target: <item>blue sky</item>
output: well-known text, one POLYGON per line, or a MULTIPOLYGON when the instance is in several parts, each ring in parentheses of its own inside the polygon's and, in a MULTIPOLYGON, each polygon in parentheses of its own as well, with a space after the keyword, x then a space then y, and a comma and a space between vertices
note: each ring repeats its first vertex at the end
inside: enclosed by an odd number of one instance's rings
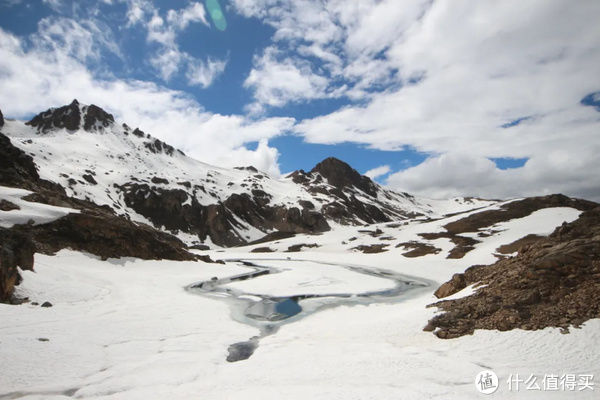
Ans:
POLYGON ((297 169, 309 169, 326 156, 336 156, 390 188, 436 197, 467 195, 499 197, 560 192, 591 198, 600 197, 597 181, 599 139, 600 39, 598 2, 572 3, 560 0, 533 0, 526 5, 513 0, 495 4, 464 0, 452 4, 422 0, 364 0, 356 3, 339 0, 228 0, 190 1, 110 0, 92 1, 42 0, 38 1, 0 0, 0 107, 8 117, 25 118, 48 107, 64 104, 75 98, 104 107, 122 120, 160 137, 205 162, 228 167, 251 164, 276 176, 297 169), (216 27, 208 8, 220 9, 223 16, 216 27))

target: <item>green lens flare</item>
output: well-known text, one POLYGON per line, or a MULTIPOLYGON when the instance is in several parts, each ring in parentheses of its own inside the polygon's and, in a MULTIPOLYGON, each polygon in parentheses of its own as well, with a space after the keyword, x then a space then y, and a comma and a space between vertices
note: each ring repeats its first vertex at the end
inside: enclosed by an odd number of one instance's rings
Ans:
POLYGON ((227 28, 227 23, 225 17, 218 1, 219 0, 206 0, 205 2, 206 8, 216 28, 223 31, 227 28))

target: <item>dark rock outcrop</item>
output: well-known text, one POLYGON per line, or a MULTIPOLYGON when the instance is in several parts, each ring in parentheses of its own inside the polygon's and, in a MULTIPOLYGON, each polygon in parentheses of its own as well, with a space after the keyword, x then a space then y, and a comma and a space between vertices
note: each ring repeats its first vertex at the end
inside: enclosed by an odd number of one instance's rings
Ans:
POLYGON ((535 243, 540 240, 544 238, 543 236, 532 234, 530 234, 511 243, 500 246, 496 249, 497 252, 503 254, 511 254, 515 252, 519 251, 524 247, 535 243))
POLYGON ((533 197, 511 202, 504 205, 498 210, 490 210, 477 213, 445 225, 444 228, 450 233, 455 235, 467 232, 476 232, 480 229, 513 219, 525 217, 541 209, 555 207, 569 207, 584 211, 594 208, 597 204, 590 201, 578 199, 574 199, 561 194, 555 194, 547 196, 533 197))
POLYGON ((38 225, 19 225, 7 230, 18 237, 27 237, 33 243, 36 251, 49 254, 54 253, 64 248, 85 251, 103 258, 115 258, 127 256, 148 259, 192 260, 195 256, 187 252, 185 244, 170 234, 158 231, 147 225, 134 223, 123 217, 117 215, 107 206, 99 206, 91 202, 69 197, 60 185, 40 179, 32 158, 14 146, 6 136, 0 134, 0 185, 24 188, 35 192, 22 198, 27 201, 38 202, 55 206, 74 208, 79 210, 79 214, 69 214, 50 223, 38 225))
POLYGON ((100 127, 107 127, 114 123, 114 119, 113 115, 108 113, 101 108, 93 104, 91 105, 83 107, 84 117, 84 130, 89 131, 95 130, 100 127))
POLYGON ((429 244, 416 241, 406 242, 400 243, 395 247, 398 248, 403 247, 406 252, 401 255, 411 258, 419 257, 431 254, 435 254, 440 253, 441 249, 429 244))
POLYGON ((96 105, 83 106, 75 99, 71 104, 56 108, 51 108, 37 115, 31 120, 26 123, 26 124, 37 128, 38 132, 45 133, 50 130, 63 128, 72 131, 77 130, 81 128, 81 118, 83 112, 83 129, 87 131, 94 131, 100 128, 105 128, 114 123, 114 117, 96 105))
POLYGON ((216 204, 205 206, 199 204, 195 195, 189 194, 182 189, 168 189, 152 187, 146 184, 129 183, 118 187, 122 192, 125 204, 136 212, 150 220, 158 228, 163 227, 167 230, 175 232, 181 231, 198 235, 203 242, 209 236, 214 244, 232 246, 243 244, 244 240, 237 235, 234 227, 238 224, 223 204, 216 204))
POLYGON ((110 258, 131 257, 151 259, 192 260, 196 257, 187 251, 185 245, 177 238, 167 233, 161 232, 149 226, 142 224, 136 224, 124 218, 114 215, 107 211, 98 211, 86 210, 79 214, 69 214, 53 222, 32 226, 19 226, 12 228, 17 231, 21 231, 31 236, 38 252, 46 254, 52 254, 64 248, 91 253, 105 259, 110 258))
POLYGON ((295 183, 303 186, 315 196, 321 194, 332 199, 321 206, 321 213, 327 218, 341 224, 355 224, 390 222, 392 219, 414 217, 418 215, 392 206, 394 197, 403 197, 410 201, 415 200, 406 194, 392 194, 376 185, 370 178, 361 175, 346 163, 335 158, 331 157, 319 163, 308 173, 302 170, 296 171, 287 176, 295 183))
MULTIPOLYGON (((153 153, 157 154, 162 153, 172 156, 176 150, 175 148, 158 139, 154 139, 154 140, 144 143, 144 145, 147 149, 153 153)), ((178 150, 177 150, 180 154, 184 153, 178 150)))
POLYGON ((449 259, 459 259, 464 257, 467 253, 475 248, 475 245, 480 242, 473 238, 452 233, 448 232, 438 232, 434 233, 421 233, 418 235, 427 240, 435 240, 441 238, 447 238, 451 240, 455 246, 449 253, 447 257, 449 259))
POLYGON ((254 253, 270 253, 276 251, 268 247, 258 247, 253 249, 249 252, 254 253))
POLYGON ((374 244, 370 245, 360 245, 351 249, 355 250, 360 251, 366 254, 370 254, 379 253, 387 251, 386 247, 389 245, 385 244, 374 244))
POLYGON ((339 189, 343 189, 347 187, 355 187, 361 190, 367 194, 374 197, 377 195, 377 188, 370 178, 367 177, 360 174, 349 165, 346 163, 334 157, 330 157, 317 164, 311 171, 311 173, 319 173, 327 180, 329 184, 339 189))
POLYGON ((243 228, 238 221, 241 220, 263 231, 274 230, 297 233, 314 233, 329 230, 329 226, 322 214, 310 210, 277 206, 273 207, 268 205, 270 196, 261 191, 255 191, 253 198, 248 194, 233 194, 221 203, 209 205, 200 205, 194 192, 189 193, 182 189, 165 189, 158 187, 151 187, 146 184, 129 183, 119 187, 123 193, 123 197, 127 206, 150 220, 157 227, 162 227, 171 231, 181 231, 198 235, 202 241, 210 237, 213 243, 225 246, 234 246, 248 243, 246 239, 238 234, 237 230, 243 228))
MULTIPOLYGON (((533 197, 507 203, 497 210, 489 210, 473 213, 466 217, 452 222, 445 225, 446 232, 424 233, 418 234, 425 239, 430 240, 449 238, 455 245, 446 258, 453 259, 461 259, 469 252, 474 249, 479 240, 460 234, 465 233, 478 232, 480 236, 485 236, 490 234, 478 230, 491 227, 494 225, 514 219, 526 217, 534 212, 545 208, 558 207, 571 207, 582 211, 594 208, 597 204, 588 200, 575 199, 559 194, 547 195, 549 196, 533 197)), ((502 248, 502 252, 512 249, 526 242, 534 242, 536 238, 529 238, 502 248)))
POLYGON ((454 274, 451 280, 441 285, 433 294, 438 298, 442 298, 447 297, 456 293, 460 291, 466 287, 466 282, 464 274, 454 274))
POLYGON ((9 229, 0 228, 0 302, 5 303, 9 303, 14 301, 13 295, 15 285, 19 284, 21 280, 17 267, 26 270, 33 270, 35 246, 28 236, 22 233, 13 231, 9 229))
POLYGON ((36 167, 31 156, 27 155, 21 150, 13 145, 8 137, 0 133, 0 185, 21 187, 25 184, 38 181, 39 177, 36 167))
POLYGON ((286 252, 298 252, 302 251, 303 248, 315 248, 319 247, 319 245, 315 243, 310 244, 306 244, 302 243, 303 244, 297 244, 289 246, 286 252))
MULTIPOLYGON (((425 329, 432 331, 440 338, 452 338, 472 333, 476 329, 496 329, 502 331, 514 329, 536 330, 548 327, 560 327, 566 333, 571 325, 577 327, 592 318, 600 318, 600 206, 586 211, 576 221, 559 226, 550 236, 521 247, 517 256, 501 260, 490 266, 474 266, 455 276, 436 291, 437 297, 446 297, 471 284, 486 285, 481 287, 472 295, 458 299, 441 301, 431 305, 446 311, 431 319, 425 329)), ((593 203, 585 202, 586 207, 593 203)))
POLYGON ((81 118, 81 114, 79 102, 76 99, 71 104, 57 108, 51 108, 37 115, 26 124, 37 128, 39 132, 43 133, 56 128, 60 129, 62 128, 73 131, 80 129, 81 118))
POLYGON ((3 127, 4 123, 4 119, 1 109, 0 111, 0 128, 3 127))

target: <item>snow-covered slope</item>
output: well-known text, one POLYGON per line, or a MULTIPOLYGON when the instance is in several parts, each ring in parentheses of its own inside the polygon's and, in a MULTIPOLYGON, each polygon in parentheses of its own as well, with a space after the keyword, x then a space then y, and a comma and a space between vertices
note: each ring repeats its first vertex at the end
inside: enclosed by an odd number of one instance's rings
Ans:
POLYGON ((275 230, 302 233, 327 231, 331 223, 354 225, 419 217, 436 218, 446 213, 459 212, 493 203, 474 199, 455 199, 442 202, 416 198, 408 194, 389 191, 357 173, 346 164, 334 159, 326 160, 309 173, 300 171, 283 178, 273 177, 252 167, 229 169, 212 166, 193 159, 167 144, 137 129, 115 122, 113 116, 93 105, 82 105, 75 100, 69 105, 45 111, 27 123, 7 120, 1 132, 11 138, 13 144, 32 156, 41 178, 61 184, 69 195, 111 207, 119 214, 175 233, 189 244, 238 245, 259 239, 275 230))

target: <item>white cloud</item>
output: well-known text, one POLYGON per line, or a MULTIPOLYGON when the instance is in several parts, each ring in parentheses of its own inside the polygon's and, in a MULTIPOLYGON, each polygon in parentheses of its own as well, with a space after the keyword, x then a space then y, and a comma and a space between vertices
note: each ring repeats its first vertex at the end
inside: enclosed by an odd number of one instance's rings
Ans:
POLYGON ((431 158, 419 165, 390 175, 387 180, 387 184, 395 188, 402 188, 416 194, 437 198, 446 198, 465 194, 486 198, 495 198, 520 197, 562 193, 572 194, 591 199, 600 199, 600 190, 597 185, 598 179, 597 169, 589 169, 590 161, 600 149, 600 146, 595 146, 582 154, 582 161, 577 164, 569 150, 556 150, 544 156, 530 159, 522 168, 501 170, 490 160, 479 156, 461 153, 448 153, 431 158))
POLYGON ((277 150, 268 146, 268 139, 290 130, 294 123, 293 118, 271 118, 251 120, 239 115, 224 115, 207 112, 191 97, 183 92, 169 89, 150 82, 132 80, 98 79, 87 69, 83 63, 67 51, 45 47, 28 48, 15 36, 0 29, 0 105, 5 116, 15 118, 29 118, 34 114, 51 107, 67 104, 75 97, 82 103, 99 105, 114 114, 116 118, 162 139, 201 161, 227 166, 251 165, 274 174, 279 174, 277 150), (259 141, 257 150, 247 150, 246 144, 259 141))
POLYGON ((169 10, 167 14, 167 19, 169 23, 181 30, 185 29, 190 23, 196 22, 200 22, 207 26, 210 26, 206 18, 206 14, 204 6, 198 2, 192 2, 185 8, 177 11, 173 10, 169 10))
POLYGON ((391 167, 388 165, 384 165, 371 169, 364 173, 364 175, 372 179, 376 179, 387 174, 391 172, 391 167))
MULTIPOLYGON (((597 68, 600 63, 600 37, 597 20, 600 15, 600 2, 585 2, 574 8, 569 1, 550 0, 525 3, 510 1, 498 3, 467 1, 449 3, 436 1, 427 12, 401 33, 396 33, 388 48, 385 66, 397 69, 404 82, 408 77, 421 75, 425 78, 418 83, 374 94, 367 104, 344 108, 328 115, 303 121, 294 129, 310 142, 331 144, 349 141, 384 150, 399 150, 408 145, 422 152, 438 155, 422 165, 391 176, 388 184, 397 189, 418 192, 425 195, 476 194, 498 197, 554 191, 600 199, 600 190, 594 187, 600 167, 598 130, 600 126, 599 116, 594 108, 581 106, 580 101, 585 95, 600 90, 597 68), (500 171, 487 159, 496 157, 527 157, 531 160, 521 169, 500 171), (528 121, 503 130, 502 125, 526 116, 533 116, 528 121)), ((367 57, 360 66, 365 67, 374 60, 367 57)), ((370 47, 374 39, 369 37, 363 40, 370 47)))
POLYGON ((60 9, 62 5, 62 1, 60 0, 42 0, 43 3, 55 10, 60 10, 60 9))
POLYGON ((177 39, 179 34, 191 24, 197 22, 209 27, 204 6, 199 2, 190 2, 187 7, 178 10, 170 9, 166 12, 166 17, 160 16, 160 10, 146 0, 126 0, 128 5, 127 17, 129 26, 137 24, 143 25, 147 32, 147 42, 160 45, 150 57, 149 62, 161 79, 167 82, 179 72, 184 71, 189 84, 196 85, 206 88, 224 71, 227 61, 212 58, 202 59, 193 56, 180 48, 177 39))
POLYGON ((172 76, 179 71, 181 62, 185 58, 183 54, 175 48, 166 47, 159 50, 150 60, 150 64, 157 70, 160 77, 165 81, 169 81, 172 76))
POLYGON ((104 25, 97 21, 86 19, 78 21, 69 18, 59 17, 48 17, 40 20, 38 24, 38 31, 33 35, 32 40, 34 46, 45 51, 53 51, 60 52, 73 57, 82 62, 90 60, 96 61, 99 60, 103 52, 107 51, 123 58, 110 29, 107 29, 104 25))
POLYGON ((387 49, 416 22, 429 2, 425 0, 403 1, 401 5, 396 0, 348 2, 341 0, 234 0, 234 7, 242 15, 259 18, 276 29, 273 39, 277 48, 255 59, 247 86, 252 88, 257 102, 266 106, 279 107, 291 102, 308 101, 316 98, 339 97, 345 96, 355 100, 371 99, 373 92, 381 91, 383 87, 401 82, 396 69, 387 56, 387 49), (302 65, 301 82, 296 75, 295 83, 298 90, 290 91, 281 81, 272 79, 271 71, 290 72, 292 65, 296 70, 302 65), (318 86, 308 84, 318 80, 318 86), (278 55, 281 50, 286 56, 278 55))
POLYGON ((154 8, 151 2, 144 0, 127 0, 127 4, 128 8, 126 16, 128 21, 127 25, 130 26, 135 25, 141 22, 145 19, 146 15, 150 15, 154 12, 154 8))
POLYGON ((190 60, 186 76, 190 85, 198 85, 205 88, 211 85, 216 78, 223 73, 228 62, 224 60, 217 60, 209 58, 206 62, 201 60, 190 60))
POLYGON ((309 64, 288 58, 280 59, 278 52, 271 48, 267 48, 261 57, 255 60, 256 65, 244 82, 244 86, 255 90, 255 97, 260 103, 272 106, 280 106, 289 102, 304 101, 310 99, 323 98, 328 96, 326 91, 327 79, 312 72, 309 64))

